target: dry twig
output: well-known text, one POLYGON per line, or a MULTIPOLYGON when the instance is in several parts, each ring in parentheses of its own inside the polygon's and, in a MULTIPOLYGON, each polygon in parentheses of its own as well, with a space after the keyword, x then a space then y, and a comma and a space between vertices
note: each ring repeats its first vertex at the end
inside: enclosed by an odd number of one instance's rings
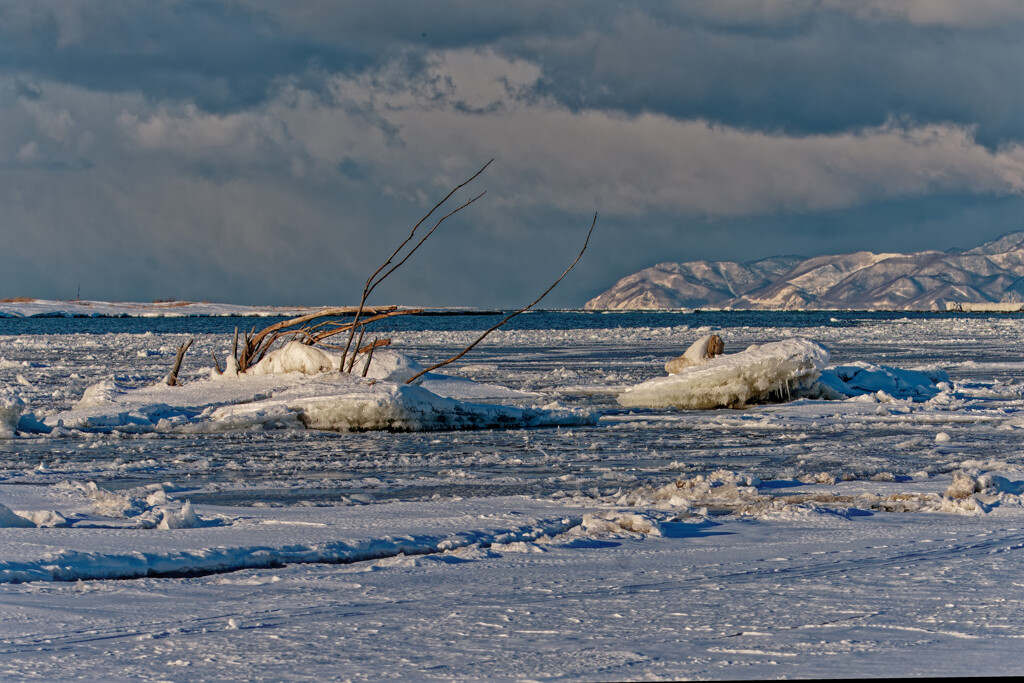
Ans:
MULTIPOLYGON (((474 197, 439 219, 431 229, 399 262, 381 275, 399 254, 412 240, 418 228, 459 190, 477 178, 493 162, 493 158, 468 179, 455 187, 424 216, 415 224, 409 234, 380 267, 369 276, 364 287, 354 322, 359 323, 367 298, 376 287, 406 261, 433 233, 441 223, 479 199, 484 193, 474 197)), ((355 334, 355 326, 350 331, 345 347, 342 353, 339 370, 344 371, 347 356, 355 334)), ((354 364, 354 357, 349 364, 349 372, 354 364)))
POLYGON ((513 318, 530 309, 538 303, 571 271, 581 258, 587 247, 597 219, 596 212, 586 238, 583 247, 575 259, 555 282, 550 286, 536 299, 528 305, 508 315, 501 321, 487 330, 460 352, 448 359, 424 369, 407 379, 405 383, 409 384, 423 375, 453 362, 465 355, 491 333, 500 328, 513 318))

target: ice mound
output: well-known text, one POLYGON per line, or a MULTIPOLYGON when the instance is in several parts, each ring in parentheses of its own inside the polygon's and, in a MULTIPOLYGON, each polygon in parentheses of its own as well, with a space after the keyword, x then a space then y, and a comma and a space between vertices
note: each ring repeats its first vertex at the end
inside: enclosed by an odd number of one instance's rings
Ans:
POLYGON ((630 388, 619 395, 618 400, 621 405, 629 407, 674 408, 698 410, 726 407, 738 407, 751 403, 790 397, 794 393, 813 387, 829 360, 829 353, 823 346, 807 339, 794 338, 782 341, 752 346, 740 353, 714 357, 701 364, 681 369, 677 374, 653 379, 630 388))
POLYGON ((855 362, 848 365, 824 370, 819 378, 822 394, 827 398, 846 398, 881 392, 898 399, 910 399, 916 401, 927 401, 950 389, 948 376, 941 369, 927 373, 862 362, 855 362))
POLYGON ((471 403, 440 396, 421 387, 382 381, 370 384, 346 374, 335 374, 319 381, 299 384, 279 390, 270 399, 219 407, 210 416, 213 428, 243 428, 250 425, 271 425, 289 417, 296 418, 305 428, 339 431, 387 430, 392 431, 423 431, 568 425, 584 424, 592 421, 590 416, 574 411, 471 403))
POLYGON ((296 372, 311 375, 329 372, 338 366, 338 362, 334 361, 328 354, 316 348, 292 340, 286 345, 271 352, 247 372, 253 375, 284 374, 296 372))
MULTIPOLYGON (((406 431, 553 426, 588 424, 596 419, 590 412, 569 410, 558 407, 541 408, 483 404, 466 400, 524 398, 528 394, 441 375, 426 375, 422 386, 399 384, 392 379, 407 377, 420 368, 416 362, 396 352, 384 350, 374 354, 368 377, 322 369, 336 366, 339 360, 306 345, 292 343, 270 354, 248 373, 213 374, 210 378, 172 387, 161 384, 131 390, 108 381, 91 386, 72 410, 46 417, 43 430, 55 428, 96 431, 203 433, 251 429, 316 429, 340 431, 386 430, 406 431)), ((23 427, 31 423, 23 419, 23 427)))
POLYGON ((0 393, 0 439, 9 438, 13 438, 16 430, 19 419, 25 407, 24 403, 19 397, 2 393, 0 393))
MULTIPOLYGON (((247 374, 258 375, 278 375, 296 372, 308 375, 327 373, 340 368, 340 355, 332 354, 296 341, 293 341, 270 353, 251 369, 247 374)), ((371 358, 368 354, 358 354, 351 373, 358 377, 362 377, 365 370, 366 378, 401 383, 421 371, 423 367, 409 356, 389 349, 377 349, 371 358)))
POLYGON ((357 359, 352 371, 354 375, 362 376, 369 359, 369 369, 366 373, 366 377, 398 383, 403 383, 411 377, 419 373, 424 367, 408 356, 390 349, 379 349, 374 352, 372 359, 366 354, 360 354, 357 359))

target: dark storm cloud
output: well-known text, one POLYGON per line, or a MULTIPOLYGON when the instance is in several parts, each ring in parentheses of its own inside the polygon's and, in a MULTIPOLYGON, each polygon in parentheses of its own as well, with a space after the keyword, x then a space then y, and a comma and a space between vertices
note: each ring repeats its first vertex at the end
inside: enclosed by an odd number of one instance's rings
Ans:
POLYGON ((594 209, 602 213, 590 254, 548 303, 576 306, 630 271, 665 260, 754 259, 776 253, 965 247, 1011 229, 1024 187, 1024 90, 1019 82, 1024 4, 1005 0, 962 3, 955 0, 729 0, 674 2, 365 2, 0 0, 0 231, 7 246, 0 255, 0 292, 65 297, 80 281, 90 296, 125 299, 175 296, 269 303, 336 303, 358 289, 368 270, 438 197, 493 156, 498 161, 478 184, 490 190, 482 202, 451 222, 380 296, 407 303, 494 306, 528 301, 573 256, 594 209))
POLYGON ((680 118, 706 118, 730 125, 797 132, 825 132, 881 123, 895 114, 922 121, 942 120, 978 126, 978 137, 991 144, 1005 137, 1020 137, 1024 122, 1017 114, 1023 104, 1018 72, 1024 57, 1017 14, 991 14, 992 25, 919 24, 865 10, 858 16, 818 3, 778 3, 775 12, 754 11, 766 3, 681 3, 519 3, 513 5, 467 2, 297 3, 261 2, 9 2, 0 6, 0 62, 8 68, 91 88, 140 91, 152 97, 188 99, 208 108, 243 108, 272 95, 275 83, 284 77, 304 79, 311 87, 322 73, 363 71, 400 52, 407 55, 410 68, 429 50, 491 45, 504 54, 534 61, 545 70, 538 89, 572 107, 657 112, 680 118))
POLYGON ((831 15, 797 31, 743 33, 710 29, 702 26, 662 24, 648 17, 634 17, 625 23, 614 41, 599 33, 565 41, 555 41, 520 53, 545 64, 544 91, 577 108, 613 108, 629 112, 655 111, 681 118, 703 117, 736 126, 813 133, 841 131, 853 126, 876 125, 895 115, 921 121, 941 120, 978 126, 978 135, 989 143, 1022 135, 1024 121, 1017 115, 1024 103, 1018 75, 1024 52, 1018 30, 996 29, 964 35, 940 27, 910 31, 899 25, 863 26, 831 15))

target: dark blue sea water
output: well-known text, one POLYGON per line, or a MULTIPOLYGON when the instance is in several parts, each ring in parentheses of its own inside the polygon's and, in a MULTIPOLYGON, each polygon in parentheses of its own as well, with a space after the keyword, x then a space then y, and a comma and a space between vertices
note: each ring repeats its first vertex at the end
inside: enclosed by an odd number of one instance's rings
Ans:
MULTIPOLYGON (((601 312, 572 310, 529 311, 512 319, 504 328, 510 330, 561 329, 566 330, 648 327, 707 326, 717 329, 752 327, 798 328, 823 326, 832 327, 849 327, 903 319, 920 320, 950 318, 1024 317, 1024 313, 1001 314, 984 313, 824 311, 641 311, 601 312)), ((230 334, 237 326, 240 330, 259 329, 285 319, 256 317, 93 317, 87 318, 30 317, 26 318, 0 318, 0 335, 143 333, 147 332, 177 334, 230 334)), ((392 317, 374 324, 373 329, 383 331, 450 331, 483 330, 499 322, 509 312, 465 313, 434 313, 392 317)))

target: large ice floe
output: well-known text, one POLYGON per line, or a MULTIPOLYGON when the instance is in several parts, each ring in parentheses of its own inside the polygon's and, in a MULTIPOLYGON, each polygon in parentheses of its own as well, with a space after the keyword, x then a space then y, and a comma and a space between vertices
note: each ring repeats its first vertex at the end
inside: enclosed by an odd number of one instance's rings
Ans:
MULTIPOLYGON (((751 346, 741 353, 704 358, 699 364, 687 366, 675 374, 650 380, 630 388, 619 395, 618 402, 627 407, 706 409, 721 407, 738 407, 749 403, 765 401, 772 397, 784 398, 813 387, 829 360, 829 353, 823 346, 807 339, 794 338, 786 340, 751 346)), ((707 344, 703 338, 693 345, 707 344)))
POLYGON ((619 403, 628 407, 669 408, 701 410, 804 398, 817 398, 837 400, 864 396, 887 400, 927 401, 951 390, 948 376, 941 369, 924 372, 859 362, 828 369, 830 354, 824 346, 808 339, 796 338, 750 346, 743 352, 727 355, 708 353, 709 344, 717 342, 720 351, 721 341, 716 335, 708 335, 698 340, 681 356, 666 363, 667 377, 658 377, 627 389, 618 396, 619 403))
MULTIPOLYGON (((358 363, 352 374, 335 371, 339 360, 320 350, 293 341, 270 354, 245 374, 230 366, 222 375, 212 371, 210 378, 175 387, 162 383, 140 388, 128 388, 108 380, 89 387, 73 409, 49 416, 41 423, 31 414, 23 415, 17 427, 23 431, 76 430, 144 432, 214 432, 253 428, 303 428, 343 431, 380 430, 413 431, 577 425, 594 421, 591 413, 553 407, 515 406, 474 402, 505 400, 536 402, 540 395, 429 373, 412 385, 402 383, 421 368, 413 359, 388 349, 376 352, 365 378, 358 363)), ((0 405, 10 424, 22 407, 12 402, 0 405)))

